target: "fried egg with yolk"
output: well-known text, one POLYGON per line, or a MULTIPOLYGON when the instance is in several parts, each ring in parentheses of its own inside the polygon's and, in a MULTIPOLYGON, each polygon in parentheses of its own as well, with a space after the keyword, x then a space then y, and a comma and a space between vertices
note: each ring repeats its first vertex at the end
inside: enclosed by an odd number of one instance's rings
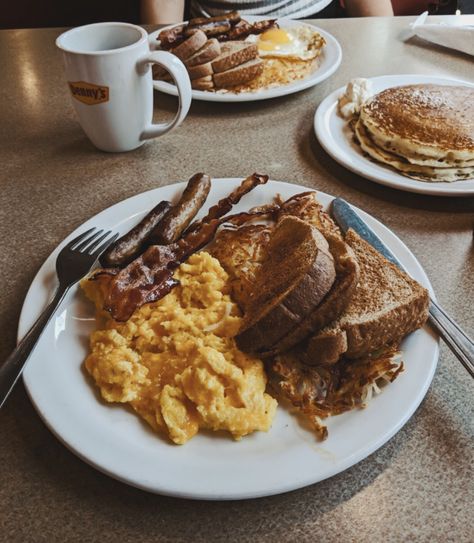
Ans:
POLYGON ((248 37, 246 41, 257 44, 259 56, 263 58, 267 57, 282 58, 298 60, 312 60, 318 56, 325 41, 323 37, 307 25, 287 28, 273 28, 259 35, 252 35, 248 37))

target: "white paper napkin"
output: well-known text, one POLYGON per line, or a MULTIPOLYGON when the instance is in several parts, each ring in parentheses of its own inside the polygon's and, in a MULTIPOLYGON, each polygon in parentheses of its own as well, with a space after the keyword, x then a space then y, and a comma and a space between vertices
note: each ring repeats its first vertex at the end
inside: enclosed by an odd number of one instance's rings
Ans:
POLYGON ((461 25, 460 21, 455 19, 453 23, 449 23, 425 24, 429 12, 425 12, 419 16, 415 22, 411 24, 412 35, 416 35, 421 38, 446 47, 458 50, 474 56, 474 26, 466 25, 461 25))

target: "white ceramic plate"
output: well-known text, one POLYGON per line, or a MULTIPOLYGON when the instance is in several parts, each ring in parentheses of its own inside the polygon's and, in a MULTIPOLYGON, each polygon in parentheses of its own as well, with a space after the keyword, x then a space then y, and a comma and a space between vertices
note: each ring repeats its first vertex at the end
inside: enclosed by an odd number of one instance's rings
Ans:
MULTIPOLYGON (((364 409, 328 419, 329 438, 321 443, 283 408, 279 407, 271 430, 267 433, 257 432, 237 442, 223 435, 199 434, 184 446, 176 446, 154 433, 130 411, 119 405, 103 403, 81 367, 88 350, 88 336, 95 326, 94 309, 76 287, 68 296, 61 308, 45 331, 23 374, 28 393, 39 414, 51 430, 68 448, 97 469, 121 481, 152 492, 181 497, 204 499, 241 499, 277 494, 315 483, 342 471, 363 459, 380 447, 404 425, 417 408, 427 391, 437 364, 438 342, 427 329, 417 331, 403 342, 406 370, 364 409)), ((174 200, 182 192, 183 184, 175 184, 137 195, 103 211, 73 231, 48 258, 33 281, 25 300, 19 323, 19 337, 23 336, 53 293, 55 257, 62 246, 85 229, 94 226, 111 229, 122 233, 130 228, 160 200, 174 200)), ((375 219, 362 212, 363 217, 417 280, 431 289, 429 281, 421 266, 401 240, 375 219)), ((235 209, 242 210, 269 202, 277 192, 285 198, 307 189, 301 186, 278 182, 269 182, 253 190, 235 209)), ((215 179, 208 200, 209 206, 227 194, 241 179, 215 179)), ((327 206, 333 197, 319 192, 320 201, 327 206)))
MULTIPOLYGON (((348 169, 364 177, 381 184, 406 191, 432 195, 451 196, 461 196, 474 195, 474 179, 449 183, 435 182, 425 182, 405 177, 389 167, 374 162, 364 155, 359 146, 353 141, 352 132, 346 120, 339 116, 337 106, 338 99, 346 88, 342 87, 326 97, 316 110, 314 121, 314 129, 319 142, 329 155, 348 169)), ((370 78, 375 93, 394 86, 422 83, 429 83, 447 85, 460 85, 474 86, 472 83, 448 78, 420 75, 388 75, 370 78)))
MULTIPOLYGON (((307 77, 290 84, 254 92, 239 93, 227 92, 214 92, 194 90, 192 92, 193 99, 205 101, 218 102, 239 102, 263 100, 295 93, 313 86, 328 78, 336 71, 340 64, 342 56, 342 50, 337 40, 329 33, 319 28, 310 25, 306 25, 320 33, 327 42, 320 56, 319 63, 314 72, 307 77)), ((153 81, 154 89, 176 96, 177 90, 174 84, 162 81, 153 81)), ((295 20, 279 18, 278 22, 282 28, 287 27, 292 27, 306 24, 295 20)), ((149 41, 151 49, 156 49, 157 39, 160 30, 154 32, 149 35, 149 41)), ((266 18, 253 16, 247 16, 244 18, 250 22, 262 20, 266 18)))

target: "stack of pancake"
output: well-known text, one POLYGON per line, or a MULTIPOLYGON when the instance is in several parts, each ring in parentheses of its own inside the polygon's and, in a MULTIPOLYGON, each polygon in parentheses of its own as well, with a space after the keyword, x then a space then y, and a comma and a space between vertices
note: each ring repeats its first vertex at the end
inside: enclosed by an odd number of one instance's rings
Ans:
POLYGON ((389 88, 374 96, 362 106, 359 117, 352 125, 357 139, 363 151, 376 161, 387 164, 404 175, 424 181, 439 182, 449 182, 474 178, 474 87, 460 86, 446 86, 430 84, 420 84, 389 88))

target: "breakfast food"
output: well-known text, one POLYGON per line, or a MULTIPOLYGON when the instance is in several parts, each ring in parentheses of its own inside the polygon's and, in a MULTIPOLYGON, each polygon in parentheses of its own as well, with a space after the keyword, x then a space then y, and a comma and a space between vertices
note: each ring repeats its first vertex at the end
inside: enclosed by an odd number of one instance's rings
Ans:
POLYGON ((249 35, 262 33, 275 25, 275 20, 260 20, 252 24, 241 19, 240 15, 236 10, 222 15, 211 17, 203 17, 191 19, 188 23, 175 26, 162 30, 159 35, 160 44, 163 49, 169 50, 175 47, 187 39, 195 30, 200 30, 205 33, 208 38, 215 37, 221 42, 239 39, 243 39, 249 35))
POLYGON ((193 67, 207 63, 219 56, 221 49, 220 43, 214 38, 210 38, 212 39, 207 40, 203 46, 185 60, 185 64, 188 69, 193 67))
POLYGON ((106 321, 90 336, 91 351, 84 364, 107 402, 127 403, 153 427, 179 445, 191 439, 200 429, 225 430, 237 439, 251 432, 270 429, 277 402, 266 390, 267 377, 274 397, 290 402, 306 417, 321 440, 327 436, 324 418, 365 405, 382 384, 393 381, 403 369, 398 346, 406 335, 423 325, 428 315, 428 291, 389 262, 351 230, 343 235, 311 191, 295 195, 284 201, 277 196, 271 202, 237 214, 227 214, 250 190, 267 181, 269 177, 254 173, 209 209, 203 218, 190 224, 189 208, 193 217, 207 195, 209 178, 203 173, 192 177, 180 199, 156 226, 179 234, 162 238, 161 245, 149 245, 131 262, 118 267, 100 269, 81 282, 85 292, 96 305, 100 318, 106 321))
POLYGON ((237 341, 240 348, 249 352, 264 352, 269 350, 290 330, 299 324, 314 308, 318 306, 334 284, 336 274, 334 260, 326 240, 319 230, 298 218, 288 216, 281 219, 273 231, 267 245, 265 258, 256 275, 253 289, 247 304, 244 324, 237 337, 237 341))
POLYGON ((110 267, 123 266, 129 263, 145 250, 149 238, 154 230, 171 208, 171 203, 167 201, 162 201, 157 204, 137 225, 109 246, 107 250, 101 255, 100 260, 103 267, 110 267))
MULTIPOLYGON (((474 178, 474 88, 465 86, 453 86, 429 84, 418 84, 389 88, 365 100, 356 116, 351 122, 355 137, 362 150, 375 161, 389 166, 402 174, 422 181, 441 182, 449 182, 474 178)), ((342 114, 348 106, 340 103, 342 114)))
POLYGON ((324 365, 336 363, 342 355, 351 359, 363 357, 388 345, 397 344, 409 333, 420 327, 426 321, 429 299, 427 291, 393 264, 382 257, 380 253, 353 231, 349 230, 344 238, 355 254, 359 267, 359 279, 349 303, 341 315, 327 326, 309 339, 302 347, 306 362, 311 365, 324 365))
POLYGON ((354 251, 360 266, 360 277, 351 300, 342 315, 327 327, 292 350, 275 357, 272 368, 274 385, 307 417, 318 435, 322 438, 327 437, 327 429, 321 421, 329 416, 366 405, 373 392, 378 392, 380 386, 394 380, 404 367, 398 352, 400 342, 406 335, 422 326, 427 321, 429 300, 427 291, 393 264, 389 262, 353 231, 349 230, 344 238, 354 251))
MULTIPOLYGON (((276 221, 282 221, 284 217, 293 216, 317 227, 326 239, 335 264, 336 277, 326 296, 309 314, 314 317, 299 320, 290 331, 267 351, 258 353, 265 356, 267 370, 273 387, 277 394, 288 400, 308 419, 317 435, 323 440, 328 435, 322 419, 365 405, 380 386, 394 380, 404 367, 398 351, 400 341, 410 332, 422 326, 427 319, 429 298, 426 290, 388 261, 352 231, 343 236, 328 214, 323 211, 314 192, 297 195, 282 203, 275 217, 276 221)), ((277 222, 275 226, 265 226, 265 234, 250 231, 251 225, 246 225, 237 230, 221 232, 208 250, 218 258, 231 277, 231 284, 238 297, 246 297, 245 308, 252 304, 252 298, 266 288, 261 272, 272 248, 272 231, 278 232, 281 222, 277 222), (245 267, 238 265, 243 256, 233 249, 241 243, 245 244, 245 253, 254 256, 245 267)), ((253 345, 238 341, 239 347, 254 352, 253 345)))
MULTIPOLYGON (((270 428, 276 409, 276 401, 265 392, 266 378, 263 363, 237 349, 233 338, 240 325, 241 318, 236 304, 232 302, 227 291, 227 275, 217 260, 205 252, 192 255, 173 275, 181 283, 161 300, 141 307, 125 322, 114 321, 107 313, 105 325, 91 335, 91 352, 85 362, 85 367, 94 380, 106 401, 129 404, 153 429, 165 433, 174 443, 183 444, 194 436, 200 429, 227 430, 236 440, 256 430, 266 431, 270 428)), ((102 314, 104 295, 107 289, 108 276, 93 281, 83 280, 82 286, 102 314)))
POLYGON ((263 224, 249 224, 238 229, 222 229, 206 249, 220 261, 229 275, 229 282, 231 290, 231 296, 245 314, 250 300, 250 293, 253 287, 256 275, 263 261, 265 254, 265 250, 271 234, 271 228, 263 224))
POLYGON ((191 177, 179 201, 173 206, 167 201, 161 202, 156 206, 132 229, 116 241, 102 254, 100 260, 103 267, 121 267, 128 264, 145 251, 147 247, 153 244, 169 244, 177 240, 193 219, 207 198, 211 184, 209 176, 202 173, 197 173, 191 177))
MULTIPOLYGON (((161 47, 178 56, 186 64, 193 89, 220 92, 252 92, 263 89, 287 84, 307 76, 316 68, 317 59, 325 44, 325 39, 308 25, 298 25, 286 28, 280 28, 275 20, 261 20, 252 24, 242 20, 236 11, 221 16, 206 18, 192 19, 189 23, 161 31, 158 37, 161 47)), ((154 68, 154 78, 168 80, 169 77, 164 70, 154 68)))
POLYGON ((150 244, 157 245, 168 245, 178 240, 204 204, 208 196, 211 186, 211 181, 209 176, 203 173, 197 173, 190 178, 178 202, 170 209, 152 232, 148 240, 150 244))
POLYGON ((237 41, 229 41, 221 45, 221 54, 211 63, 213 72, 213 79, 214 83, 217 88, 223 88, 234 87, 248 82, 252 80, 263 72, 263 62, 258 57, 258 50, 255 45, 237 41))
POLYGON ((173 54, 177 56, 180 60, 185 61, 195 54, 200 51, 202 47, 206 46, 208 39, 205 33, 200 30, 196 30, 188 37, 181 43, 170 50, 173 54))
POLYGON ((253 80, 263 73, 263 63, 260 59, 256 58, 228 70, 214 74, 213 79, 216 88, 227 88, 245 84, 253 80))
MULTIPOLYGON (((263 261, 259 266, 259 270, 255 274, 246 308, 246 317, 243 328, 237 339, 240 346, 263 357, 268 357, 287 350, 299 343, 309 335, 324 327, 340 315, 350 301, 358 280, 358 263, 350 247, 346 244, 339 231, 327 214, 323 212, 313 193, 302 193, 282 203, 277 217, 278 225, 287 218, 297 217, 317 231, 324 240, 325 254, 329 255, 332 263, 331 270, 326 259, 324 267, 319 268, 320 288, 325 287, 325 295, 315 303, 304 308, 290 308, 291 320, 287 319, 284 326, 280 321, 274 330, 268 305, 253 304, 253 298, 260 299, 255 293, 265 292, 272 283, 268 278, 279 273, 279 267, 272 266, 272 258, 262 274, 263 261), (331 279, 331 282, 323 282, 322 268, 331 279), (252 305, 256 305, 256 318, 248 308, 252 305), (257 341, 256 333, 261 338, 257 341)), ((288 267, 294 265, 297 270, 305 270, 302 262, 293 260, 292 250, 287 252, 286 258, 288 267)), ((270 234, 273 238, 280 227, 270 234)), ((310 258, 307 251, 304 258, 310 258)), ((307 302, 313 299, 309 295, 307 302)))
POLYGON ((232 41, 221 44, 221 54, 216 59, 212 61, 212 68, 214 73, 221 73, 236 67, 254 59, 258 57, 258 50, 256 45, 238 41, 232 41))
MULTIPOLYGON (((135 310, 143 305, 160 299, 172 290, 178 283, 173 277, 173 271, 192 254, 202 248, 210 242, 220 225, 226 222, 237 225, 252 219, 263 213, 259 211, 244 213, 229 216, 225 215, 242 197, 258 185, 266 183, 269 177, 254 173, 243 181, 228 197, 224 198, 210 208, 206 216, 190 225, 180 239, 166 245, 151 245, 141 254, 123 268, 108 268, 104 270, 100 270, 94 275, 106 275, 111 278, 109 287, 104 303, 104 307, 116 321, 125 321, 132 315, 135 310)), ((169 213, 173 213, 173 206, 169 213)))
POLYGON ((322 441, 328 437, 328 431, 323 419, 357 409, 366 407, 369 401, 387 385, 394 381, 405 368, 398 347, 394 346, 361 358, 349 361, 343 357, 335 364, 330 367, 305 364, 297 353, 289 352, 276 357, 271 369, 267 371, 272 387, 282 398, 291 403, 310 425, 318 438, 322 441))
POLYGON ((321 49, 324 44, 324 40, 318 33, 314 31, 308 26, 295 26, 297 27, 279 28, 272 28, 260 35, 250 35, 246 40, 247 43, 253 43, 257 45, 258 51, 260 57, 278 58, 307 61, 312 60, 319 56, 321 49))

